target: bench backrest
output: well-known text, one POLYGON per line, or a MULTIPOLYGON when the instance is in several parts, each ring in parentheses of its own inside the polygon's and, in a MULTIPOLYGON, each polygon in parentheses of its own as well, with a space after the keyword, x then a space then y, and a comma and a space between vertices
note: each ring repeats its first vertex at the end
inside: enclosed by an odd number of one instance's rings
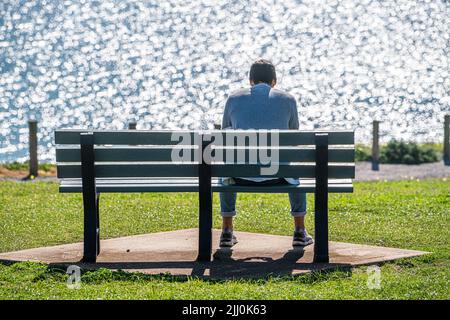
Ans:
POLYGON ((217 130, 206 133, 194 131, 157 131, 135 130, 103 131, 75 130, 56 130, 55 135, 57 168, 59 178, 82 178, 81 164, 82 158, 86 161, 95 161, 95 176, 99 178, 156 177, 197 177, 199 173, 199 160, 203 160, 201 149, 206 147, 205 137, 212 136, 212 157, 220 154, 219 150, 233 152, 234 158, 225 157, 218 160, 213 158, 211 162, 211 176, 216 177, 257 177, 255 176, 314 178, 316 174, 316 151, 318 143, 327 149, 328 177, 334 179, 354 178, 355 173, 354 162, 354 131, 296 131, 292 130, 276 131, 239 131, 217 130), (268 149, 270 156, 277 152, 277 173, 261 174, 261 168, 270 166, 262 162, 258 152, 257 158, 251 158, 255 149, 268 149), (252 134, 256 134, 259 145, 255 144, 252 134), (268 146, 261 146, 261 139, 268 142, 268 146), (174 161, 174 152, 181 158, 174 161), (270 145, 271 141, 277 141, 275 145, 270 145), (82 153, 84 149, 84 159, 82 153))

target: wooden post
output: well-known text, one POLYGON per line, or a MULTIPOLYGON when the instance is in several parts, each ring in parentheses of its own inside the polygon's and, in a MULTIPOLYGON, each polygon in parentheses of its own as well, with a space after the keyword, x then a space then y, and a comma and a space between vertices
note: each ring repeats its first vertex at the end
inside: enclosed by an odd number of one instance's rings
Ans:
POLYGON ((375 171, 379 171, 379 160, 380 156, 379 141, 379 121, 375 120, 373 122, 373 131, 372 152, 372 170, 375 171))
POLYGON ((444 161, 445 165, 450 165, 450 119, 450 115, 445 115, 444 120, 444 161))
POLYGON ((35 120, 30 120, 28 121, 29 131, 29 177, 33 176, 36 177, 38 176, 38 159, 37 150, 38 146, 37 139, 37 121, 35 120))
POLYGON ((328 133, 315 133, 315 158, 316 164, 315 171, 316 169, 315 177, 316 181, 315 196, 315 233, 314 256, 313 261, 316 263, 329 263, 328 230, 328 133))
POLYGON ((130 131, 131 130, 136 130, 137 123, 133 121, 134 122, 130 122, 128 127, 130 131))

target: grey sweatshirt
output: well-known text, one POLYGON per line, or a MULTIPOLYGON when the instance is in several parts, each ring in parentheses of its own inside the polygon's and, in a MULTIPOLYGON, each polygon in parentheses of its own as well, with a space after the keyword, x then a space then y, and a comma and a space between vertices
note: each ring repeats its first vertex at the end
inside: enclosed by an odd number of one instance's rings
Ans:
POLYGON ((275 89, 264 83, 260 83, 249 88, 240 90, 230 95, 226 103, 222 123, 222 128, 241 129, 298 129, 299 125, 296 101, 293 96, 281 90, 275 89))
MULTIPOLYGON (((299 129, 299 124, 296 100, 293 96, 281 90, 276 89, 264 83, 260 83, 249 88, 240 90, 230 95, 226 103, 222 123, 222 129, 299 129)), ((285 178, 290 184, 299 184, 298 179, 285 178)), ((248 180, 257 181, 263 181, 268 178, 247 178, 248 180)))

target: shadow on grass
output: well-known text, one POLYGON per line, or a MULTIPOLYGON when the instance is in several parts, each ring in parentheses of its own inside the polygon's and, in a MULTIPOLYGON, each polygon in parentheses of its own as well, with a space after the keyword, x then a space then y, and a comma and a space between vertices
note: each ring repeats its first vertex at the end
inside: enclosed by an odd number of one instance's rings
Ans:
MULTIPOLYGON (((283 257, 276 259, 255 256, 242 259, 236 259, 232 258, 233 249, 219 249, 214 254, 212 262, 185 261, 137 262, 102 262, 90 264, 80 262, 75 264, 81 268, 82 283, 101 283, 111 281, 153 281, 184 282, 192 280, 199 280, 211 283, 217 283, 231 281, 263 283, 269 281, 280 281, 292 280, 302 283, 312 283, 326 281, 331 279, 352 277, 351 266, 346 264, 302 263, 297 261, 304 255, 303 249, 292 249, 285 253, 283 257), (183 275, 173 275, 169 273, 156 273, 160 269, 164 270, 171 269, 183 275), (147 274, 144 270, 150 270, 155 274, 147 274)), ((67 279, 66 271, 69 264, 65 263, 53 263, 49 265, 41 264, 42 268, 37 269, 38 274, 34 277, 34 281, 57 280, 67 279)))
MULTIPOLYGON (((223 248, 215 251, 212 262, 184 261, 115 262, 98 262, 94 264, 80 262, 71 264, 60 262, 52 263, 48 265, 36 263, 41 268, 34 268, 38 272, 33 281, 58 280, 66 279, 68 275, 66 273, 67 267, 74 264, 80 267, 83 283, 98 283, 110 281, 148 281, 157 280, 173 282, 183 282, 195 279, 212 283, 229 281, 230 280, 242 282, 263 282, 277 280, 293 280, 303 283, 312 283, 326 281, 331 279, 351 277, 352 272, 351 266, 347 264, 327 263, 304 263, 298 262, 304 255, 304 248, 295 248, 288 251, 279 259, 255 256, 242 259, 233 258, 233 250, 229 248, 223 248), (169 273, 158 273, 158 269, 165 270, 170 269, 181 275, 173 275, 169 273), (145 273, 146 269, 154 274, 145 273)), ((3 265, 13 265, 18 262, 0 261, 3 265)), ((17 264, 18 271, 22 268, 20 264, 17 264)), ((27 264, 22 263, 25 270, 27 264)))

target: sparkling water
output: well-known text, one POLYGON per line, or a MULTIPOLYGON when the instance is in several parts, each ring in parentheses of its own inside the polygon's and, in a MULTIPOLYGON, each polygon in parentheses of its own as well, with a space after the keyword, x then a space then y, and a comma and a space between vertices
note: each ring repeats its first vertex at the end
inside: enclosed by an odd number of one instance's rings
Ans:
POLYGON ((288 91, 297 98, 301 129, 356 129, 357 142, 370 142, 372 120, 381 120, 382 142, 392 138, 419 141, 441 141, 443 134, 443 118, 450 110, 449 52, 450 48, 450 2, 438 0, 420 1, 333 0, 183 1, 105 0, 99 1, 77 0, 0 0, 0 161, 26 160, 28 139, 27 119, 39 120, 39 154, 41 160, 54 161, 54 129, 62 128, 125 129, 129 121, 138 121, 138 129, 206 129, 220 122, 225 100, 231 91, 248 86, 248 71, 252 61, 259 57, 269 58, 276 66, 279 80, 277 87, 288 91))

